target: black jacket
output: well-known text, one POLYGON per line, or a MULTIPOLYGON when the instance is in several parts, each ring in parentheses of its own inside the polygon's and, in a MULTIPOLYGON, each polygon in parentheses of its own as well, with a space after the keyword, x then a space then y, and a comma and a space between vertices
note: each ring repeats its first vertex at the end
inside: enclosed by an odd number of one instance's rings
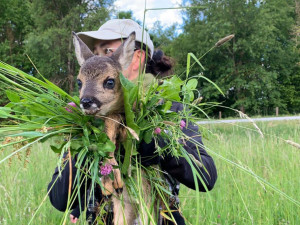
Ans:
MULTIPOLYGON (((139 149, 140 154, 142 158, 142 165, 147 166, 153 164, 160 164, 162 170, 164 170, 175 179, 186 186, 192 189, 196 190, 195 182, 191 167, 184 157, 175 158, 169 155, 163 157, 153 156, 155 149, 154 140, 149 144, 142 142, 139 149)), ((59 178, 58 168, 56 168, 51 181, 48 186, 50 201, 55 208, 61 211, 65 211, 67 206, 69 181, 69 164, 67 163, 59 178), (53 189, 49 189, 53 186, 53 189)), ((211 190, 213 188, 217 178, 217 171, 213 160, 202 147, 198 147, 198 151, 195 144, 190 141, 187 141, 184 147, 188 153, 193 155, 203 166, 199 168, 199 173, 205 183, 207 190, 211 190)), ((187 128, 183 128, 183 132, 188 136, 192 138, 197 142, 203 146, 201 136, 199 136, 198 127, 190 122, 187 128)), ((78 218, 80 214, 78 198, 77 197, 71 207, 73 215, 78 218)), ((76 158, 72 160, 72 178, 74 183, 75 176, 77 169, 75 166, 76 158)), ((179 104, 173 104, 171 110, 176 112, 181 111, 182 106, 179 104)), ((198 182, 198 187, 200 191, 207 191, 199 179, 198 182)), ((80 196, 86 196, 85 193, 86 188, 83 184, 80 191, 80 196)), ((166 143, 161 142, 160 145, 166 145, 166 143)), ((97 194, 101 197, 101 192, 97 194)))

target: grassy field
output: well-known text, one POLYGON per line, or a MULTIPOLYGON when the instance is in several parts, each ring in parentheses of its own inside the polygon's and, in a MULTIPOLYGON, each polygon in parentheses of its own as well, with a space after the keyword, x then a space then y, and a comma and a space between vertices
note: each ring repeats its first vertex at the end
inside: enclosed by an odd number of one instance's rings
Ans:
MULTIPOLYGON (((231 161, 238 164, 262 178, 298 202, 298 206, 263 183, 258 179, 219 157, 214 156, 218 171, 218 180, 216 186, 210 193, 201 194, 200 210, 202 215, 200 219, 202 224, 300 224, 300 193, 299 189, 300 185, 300 150, 286 143, 283 139, 288 139, 300 143, 300 120, 288 122, 266 122, 257 124, 264 134, 264 139, 258 134, 251 124, 206 125, 215 135, 204 143, 210 151, 211 155, 218 154, 231 161)), ((181 193, 183 213, 193 225, 196 202, 192 200, 196 193, 187 189, 183 189, 181 193)))
MULTIPOLYGON (((200 224, 300 224, 300 190, 300 150, 286 143, 284 139, 300 142, 300 122, 295 120, 290 122, 273 122, 257 123, 266 137, 262 138, 250 124, 242 124, 228 125, 222 124, 206 125, 212 132, 208 140, 204 138, 204 143, 210 153, 214 157, 218 170, 218 180, 214 189, 208 193, 200 193, 201 202, 198 202, 200 213, 200 224), (269 182, 275 188, 272 188, 263 181, 269 182), (284 195, 289 195, 290 200, 284 195), (255 178, 255 173, 259 178, 255 178)), ((33 148, 29 158, 30 162, 24 168, 24 154, 21 154, 21 161, 15 156, 10 164, 8 160, 0 165, 0 224, 28 224, 36 210, 40 208, 31 224, 59 224, 63 215, 52 207, 47 197, 45 200, 47 184, 50 180, 57 162, 57 157, 46 145, 38 144, 33 148)), ((189 224, 195 224, 196 218, 197 203, 195 197, 197 193, 182 186, 180 197, 183 213, 189 224)), ((0 153, 0 159, 7 155, 9 150, 5 150, 0 153)))

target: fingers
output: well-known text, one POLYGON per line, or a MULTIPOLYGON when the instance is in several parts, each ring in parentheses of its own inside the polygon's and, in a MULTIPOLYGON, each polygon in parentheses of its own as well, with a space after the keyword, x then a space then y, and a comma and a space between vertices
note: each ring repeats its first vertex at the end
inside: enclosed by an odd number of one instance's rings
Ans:
POLYGON ((71 223, 74 223, 74 225, 77 221, 79 219, 71 214, 70 215, 70 219, 71 223))

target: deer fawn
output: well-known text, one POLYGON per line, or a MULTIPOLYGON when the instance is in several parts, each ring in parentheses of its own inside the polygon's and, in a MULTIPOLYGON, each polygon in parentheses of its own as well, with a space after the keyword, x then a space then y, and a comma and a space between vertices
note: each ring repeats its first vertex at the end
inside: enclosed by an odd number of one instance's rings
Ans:
MULTIPOLYGON (((126 40, 110 57, 106 56, 101 57, 93 54, 81 39, 73 32, 73 40, 77 59, 80 66, 81 66, 78 78, 80 93, 80 106, 84 113, 92 115, 105 117, 105 131, 112 142, 116 144, 118 135, 121 129, 120 124, 124 110, 122 89, 119 77, 119 74, 130 65, 134 53, 135 45, 135 32, 131 33, 126 40)), ((130 199, 121 177, 121 173, 119 169, 113 169, 114 177, 113 181, 108 176, 104 176, 101 180, 104 188, 101 192, 105 195, 112 195, 113 209, 114 214, 113 221, 115 225, 121 225, 126 224, 131 225, 138 216, 136 205, 132 203, 130 199), (123 202, 118 197, 122 192, 123 202)), ((112 165, 118 165, 113 152, 109 156, 108 162, 112 165)), ((144 191, 150 189, 146 184, 144 191)), ((145 214, 143 218, 149 218, 145 214)))

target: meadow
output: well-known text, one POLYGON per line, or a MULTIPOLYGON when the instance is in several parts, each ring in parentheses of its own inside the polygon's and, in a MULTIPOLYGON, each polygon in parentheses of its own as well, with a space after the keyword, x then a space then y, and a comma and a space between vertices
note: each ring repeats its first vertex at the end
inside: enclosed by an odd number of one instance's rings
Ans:
MULTIPOLYGON (((214 157, 218 172, 218 180, 213 190, 208 193, 200 193, 200 202, 198 202, 200 213, 200 224, 300 224, 300 150, 284 141, 291 140, 300 143, 300 120, 287 122, 261 122, 257 124, 264 134, 264 139, 251 124, 209 124, 204 126, 211 131, 203 141, 209 153, 214 157)), ((14 157, 11 162, 6 161, 0 165, 0 224, 28 224, 31 220, 31 224, 60 224, 63 214, 52 207, 47 196, 47 187, 57 162, 57 155, 51 151, 47 144, 40 143, 34 146, 28 159, 29 163, 24 163, 25 157, 24 153, 14 157), (37 210, 36 216, 32 218, 37 210)), ((197 205, 195 201, 196 192, 182 186, 180 194, 182 212, 187 220, 187 224, 195 224, 197 205)), ((3 148, 0 152, 0 159, 4 158, 10 150, 3 148)), ((80 224, 85 224, 82 220, 80 224)))

